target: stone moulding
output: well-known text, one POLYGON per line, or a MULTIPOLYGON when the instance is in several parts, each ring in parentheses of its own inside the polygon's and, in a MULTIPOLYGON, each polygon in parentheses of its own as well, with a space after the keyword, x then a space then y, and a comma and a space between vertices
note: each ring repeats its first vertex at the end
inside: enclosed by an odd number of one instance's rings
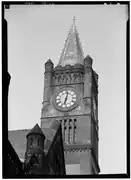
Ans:
POLYGON ((75 145, 65 145, 64 148, 64 153, 76 152, 80 152, 87 151, 92 149, 92 145, 90 144, 83 145, 85 144, 81 145, 73 144, 75 145))

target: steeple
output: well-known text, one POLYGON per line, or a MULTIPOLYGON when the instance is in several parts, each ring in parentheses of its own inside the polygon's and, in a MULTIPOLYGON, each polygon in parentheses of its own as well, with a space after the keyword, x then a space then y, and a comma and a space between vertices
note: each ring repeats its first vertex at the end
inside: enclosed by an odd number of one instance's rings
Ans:
POLYGON ((79 63, 79 64, 83 64, 84 56, 80 41, 78 31, 77 33, 77 29, 75 23, 75 17, 74 17, 72 26, 71 26, 68 36, 66 40, 65 45, 60 58, 58 65, 64 66, 68 64, 73 65, 79 63))

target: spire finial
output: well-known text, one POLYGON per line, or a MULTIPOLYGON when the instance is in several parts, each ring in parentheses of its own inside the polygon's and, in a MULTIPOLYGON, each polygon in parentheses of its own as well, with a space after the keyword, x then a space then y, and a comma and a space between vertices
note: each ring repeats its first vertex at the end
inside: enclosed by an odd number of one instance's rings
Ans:
POLYGON ((73 16, 73 23, 75 26, 75 20, 76 20, 75 16, 73 16))

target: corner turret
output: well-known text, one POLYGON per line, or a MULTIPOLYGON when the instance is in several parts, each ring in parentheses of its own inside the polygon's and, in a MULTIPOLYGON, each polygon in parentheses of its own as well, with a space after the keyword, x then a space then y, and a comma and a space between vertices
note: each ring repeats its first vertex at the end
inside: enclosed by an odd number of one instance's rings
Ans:
POLYGON ((27 134, 27 147, 25 155, 25 167, 24 165, 25 172, 28 176, 29 174, 36 175, 40 175, 45 174, 46 168, 45 170, 46 164, 46 163, 44 151, 44 143, 45 137, 38 124, 36 124, 32 130, 27 134))
POLYGON ((49 104, 51 95, 52 95, 52 88, 51 90, 52 82, 52 78, 53 74, 52 76, 54 65, 50 59, 45 63, 45 70, 44 85, 44 92, 43 103, 44 105, 49 104))
POLYGON ((51 60, 50 58, 45 64, 45 73, 50 72, 52 72, 54 65, 52 61, 51 60))
POLYGON ((87 55, 84 60, 84 67, 87 68, 92 68, 92 64, 93 62, 92 58, 88 55, 87 55))

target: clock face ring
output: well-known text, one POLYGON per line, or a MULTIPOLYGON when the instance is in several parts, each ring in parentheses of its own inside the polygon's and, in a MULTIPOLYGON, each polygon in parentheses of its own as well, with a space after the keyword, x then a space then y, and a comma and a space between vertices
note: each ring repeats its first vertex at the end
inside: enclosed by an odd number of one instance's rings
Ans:
POLYGON ((67 87, 65 88, 61 88, 60 90, 56 91, 56 92, 53 99, 53 103, 56 108, 56 109, 64 111, 72 110, 71 109, 76 107, 78 104, 79 95, 77 91, 73 88, 71 87, 67 87))
POLYGON ((69 107, 73 105, 75 103, 76 99, 76 95, 74 91, 70 90, 65 90, 67 91, 64 90, 62 91, 57 95, 56 99, 56 103, 58 103, 58 106, 65 107, 69 107))

